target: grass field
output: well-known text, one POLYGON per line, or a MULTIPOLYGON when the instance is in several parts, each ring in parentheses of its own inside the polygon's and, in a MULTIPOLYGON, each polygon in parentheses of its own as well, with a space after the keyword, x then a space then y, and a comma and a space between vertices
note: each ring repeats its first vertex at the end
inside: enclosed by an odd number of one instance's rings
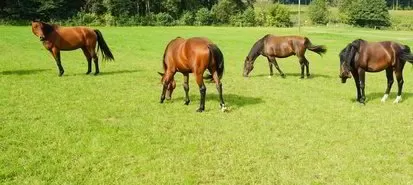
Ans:
POLYGON ((384 40, 394 40, 413 46, 413 36, 411 32, 397 32, 335 27, 303 27, 302 35, 308 36, 314 44, 326 44, 329 50, 324 58, 307 51, 312 78, 299 80, 299 65, 295 57, 277 60, 287 76, 284 80, 278 74, 271 78, 267 78, 269 71, 266 59, 259 57, 249 78, 242 77, 243 60, 254 42, 268 32, 279 35, 298 34, 297 28, 242 28, 208 27, 99 27, 117 60, 112 63, 102 63, 100 76, 86 75, 87 66, 81 50, 62 53, 62 63, 66 71, 64 77, 58 77, 54 60, 32 33, 30 27, 0 27, 0 184, 7 184, 413 184, 413 65, 407 64, 404 71, 405 83, 402 104, 392 104, 397 88, 394 84, 389 100, 385 103, 379 102, 386 86, 385 73, 368 74, 366 84, 367 105, 363 106, 355 102, 355 87, 353 79, 342 85, 338 76, 339 69, 338 52, 349 42, 357 38, 362 38, 373 41, 384 40), (223 78, 224 98, 230 111, 225 113, 220 112, 215 84, 207 84, 206 113, 195 112, 199 104, 199 91, 194 79, 190 75, 190 97, 192 101, 188 107, 183 104, 182 74, 175 75, 178 85, 171 101, 159 105, 161 85, 158 72, 162 69, 161 60, 164 48, 168 41, 176 37, 207 36, 221 48, 225 57, 225 73, 223 78))

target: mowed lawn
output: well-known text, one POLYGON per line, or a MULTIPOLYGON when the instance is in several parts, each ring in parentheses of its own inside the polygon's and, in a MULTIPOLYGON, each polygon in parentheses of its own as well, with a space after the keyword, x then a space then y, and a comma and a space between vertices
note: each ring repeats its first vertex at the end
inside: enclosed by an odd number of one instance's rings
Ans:
POLYGON ((308 36, 314 44, 325 44, 329 51, 322 58, 309 50, 306 55, 310 62, 311 79, 299 79, 300 68, 296 56, 277 60, 287 77, 282 79, 278 73, 270 79, 267 59, 259 57, 249 78, 242 77, 244 59, 253 43, 267 33, 279 35, 298 34, 297 28, 237 28, 215 27, 99 27, 117 61, 101 63, 101 75, 85 75, 87 67, 82 51, 62 52, 62 63, 65 68, 65 76, 58 77, 55 63, 52 57, 32 33, 30 27, 16 27, 0 26, 0 184, 7 184, 413 184, 413 66, 407 63, 404 72, 405 81, 403 99, 399 105, 391 103, 396 98, 397 84, 393 85, 392 92, 386 104, 380 102, 387 83, 384 73, 367 74, 366 88, 367 104, 363 106, 355 102, 355 86, 352 78, 345 84, 340 83, 338 53, 348 43, 357 38, 361 38, 373 41, 390 40, 398 41, 413 47, 413 34, 409 32, 382 31, 344 27, 305 27, 300 35, 308 36), (183 105, 184 92, 182 74, 176 74, 177 86, 172 100, 162 104, 158 103, 161 91, 160 76, 156 73, 162 70, 162 55, 167 42, 176 37, 207 36, 220 47, 225 57, 225 73, 223 77, 224 99, 230 110, 224 113, 220 111, 215 83, 207 83, 206 110, 203 114, 195 112, 199 104, 199 90, 191 74, 190 79, 190 106, 183 105))

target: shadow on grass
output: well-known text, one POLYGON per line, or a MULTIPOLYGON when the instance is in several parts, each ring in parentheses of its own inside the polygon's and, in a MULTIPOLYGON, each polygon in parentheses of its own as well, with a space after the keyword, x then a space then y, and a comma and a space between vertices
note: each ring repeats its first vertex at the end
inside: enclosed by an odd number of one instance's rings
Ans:
MULTIPOLYGON (((366 99, 370 101, 379 99, 379 100, 383 97, 384 93, 385 92, 372 92, 374 93, 370 93, 366 94, 366 99)), ((410 99, 408 98, 413 97, 413 93, 409 92, 402 92, 402 99, 405 100, 410 99)), ((388 97, 387 101, 392 101, 397 97, 397 93, 395 92, 391 93, 390 92, 389 99, 388 97)), ((354 101, 356 101, 355 99, 354 97, 354 101)))
POLYGON ((29 75, 51 70, 52 69, 28 69, 26 70, 18 70, 8 71, 4 71, 0 72, 1 75, 29 75))
MULTIPOLYGON (((309 79, 316 78, 332 78, 332 76, 327 75, 310 73, 309 79)), ((287 78, 291 76, 295 77, 299 77, 302 75, 299 73, 285 73, 286 77, 285 78, 287 78)), ((255 75, 250 75, 250 77, 267 77, 270 75, 268 74, 259 74, 255 75)), ((276 78, 283 78, 279 73, 276 73, 271 77, 276 78)), ((307 78, 306 76, 305 78, 307 78)))
MULTIPOLYGON (((367 93, 366 96, 366 102, 375 101, 380 101, 384 94, 384 92, 375 92, 371 93, 367 93)), ((413 93, 407 92, 402 92, 402 102, 410 98, 411 97, 413 97, 413 93)), ((395 92, 392 93, 391 92, 387 100, 388 101, 394 101, 397 95, 397 93, 395 92)), ((356 98, 354 97, 353 97, 349 99, 353 102, 357 102, 356 98)))
MULTIPOLYGON (((249 97, 241 95, 233 94, 224 94, 226 93, 223 94, 224 102, 227 104, 232 107, 242 107, 247 105, 251 105, 264 103, 264 102, 261 98, 253 97, 249 97)), ((214 93, 215 94, 208 94, 207 92, 206 99, 207 100, 213 100, 217 102, 218 104, 219 100, 218 94, 214 93)), ((193 94, 189 96, 192 104, 195 101, 199 101, 200 97, 200 95, 199 94, 195 95, 193 94)), ((184 97, 180 97, 175 99, 173 100, 175 101, 184 101, 184 97)))
POLYGON ((118 74, 131 73, 135 73, 141 71, 139 70, 120 70, 118 71, 112 71, 104 72, 100 72, 99 75, 114 75, 118 74))

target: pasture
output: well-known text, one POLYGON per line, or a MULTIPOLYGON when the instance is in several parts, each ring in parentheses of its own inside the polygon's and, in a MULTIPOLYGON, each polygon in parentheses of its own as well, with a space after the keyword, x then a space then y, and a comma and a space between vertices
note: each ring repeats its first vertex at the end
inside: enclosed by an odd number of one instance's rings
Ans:
POLYGON ((297 28, 238 28, 216 27, 99 27, 117 61, 101 63, 101 75, 85 75, 87 64, 81 50, 62 52, 62 64, 65 69, 64 77, 58 77, 56 65, 52 57, 31 32, 31 27, 18 27, 0 26, 0 184, 7 184, 413 184, 413 69, 411 64, 406 64, 404 75, 405 82, 402 102, 398 104, 391 103, 396 98, 397 84, 393 85, 389 99, 384 103, 379 102, 386 87, 385 73, 367 74, 366 79, 367 104, 363 106, 355 102, 355 86, 352 78, 345 84, 340 83, 338 52, 356 37, 372 41, 395 40, 413 47, 413 36, 411 32, 382 31, 344 27, 304 27, 301 34, 307 36, 315 45, 325 44, 328 48, 327 54, 322 57, 308 50, 306 55, 310 63, 311 79, 299 79, 300 68, 296 56, 278 60, 278 64, 286 74, 286 78, 281 78, 277 72, 270 79, 267 60, 259 56, 249 78, 242 77, 244 59, 253 43, 267 33, 281 35, 298 34, 297 28), (207 36, 219 46, 225 56, 225 72, 222 79, 224 99, 229 111, 224 113, 220 111, 215 83, 207 83, 205 113, 196 113, 200 98, 199 91, 192 75, 190 75, 190 95, 191 103, 187 106, 183 105, 184 91, 182 87, 183 79, 181 74, 176 74, 177 86, 171 101, 159 104, 161 90, 160 77, 157 72, 162 70, 161 60, 166 43, 178 36, 184 37, 207 36))

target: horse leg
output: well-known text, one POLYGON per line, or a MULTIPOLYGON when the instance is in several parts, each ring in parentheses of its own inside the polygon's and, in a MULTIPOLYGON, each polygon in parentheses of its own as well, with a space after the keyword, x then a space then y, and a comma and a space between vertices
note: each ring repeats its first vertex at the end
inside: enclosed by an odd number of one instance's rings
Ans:
POLYGON ((389 95, 393 82, 394 82, 393 73, 392 67, 388 67, 390 68, 386 69, 387 85, 387 87, 384 95, 381 100, 381 102, 385 102, 387 99, 389 95))
POLYGON ((401 97, 404 81, 402 72, 404 67, 405 62, 404 61, 400 61, 400 67, 398 70, 397 68, 395 73, 398 84, 398 91, 397 96, 393 103, 399 103, 402 99, 402 97, 401 97))
MULTIPOLYGON (((280 73, 281 77, 285 77, 284 71, 283 73, 279 66, 275 58, 276 57, 270 57, 272 58, 268 58, 269 62, 273 64, 276 68, 279 73, 280 73)), ((272 68, 271 71, 272 73, 272 68)))
POLYGON ((167 71, 164 75, 163 82, 163 87, 160 100, 160 103, 163 103, 165 99, 165 97, 166 91, 168 86, 171 81, 173 74, 171 74, 171 73, 167 71))
POLYGON ((269 77, 270 79, 273 75, 273 66, 271 65, 273 65, 270 59, 268 58, 270 57, 267 57, 270 71, 270 76, 269 77))
POLYGON ((61 64, 61 59, 60 52, 57 48, 53 48, 51 51, 54 58, 58 67, 59 71, 59 76, 62 76, 64 74, 64 70, 62 65, 61 64))
POLYGON ((189 74, 187 73, 182 74, 184 75, 184 83, 183 85, 185 93, 185 105, 188 105, 190 102, 189 95, 188 97, 189 87, 189 74))
POLYGON ((196 81, 199 87, 201 97, 200 101, 200 105, 198 109, 197 108, 197 112, 203 112, 205 109, 205 99, 206 91, 206 87, 203 81, 203 78, 202 73, 197 72, 195 73, 196 79, 196 81))
POLYGON ((306 70, 306 76, 309 77, 310 76, 309 69, 309 62, 304 56, 304 63, 306 70))
POLYGON ((86 74, 90 74, 91 73, 92 59, 92 58, 88 50, 86 49, 88 48, 83 47, 82 50, 87 60, 88 64, 88 69, 86 73, 86 74))
POLYGON ((220 81, 218 74, 215 70, 212 74, 213 74, 213 79, 215 82, 217 90, 219 95, 220 103, 220 107, 222 111, 225 111, 226 109, 225 104, 223 99, 222 84, 220 81))
POLYGON ((359 75, 357 71, 353 70, 355 71, 351 71, 353 77, 355 82, 357 95, 356 96, 356 100, 359 102, 361 98, 360 83, 359 75))
POLYGON ((359 69, 358 73, 359 73, 360 80, 359 84, 360 82, 361 97, 359 101, 360 103, 365 104, 366 97, 365 96, 365 71, 363 69, 359 69))
POLYGON ((305 62, 305 58, 301 57, 299 57, 299 61, 301 69, 301 73, 300 78, 303 79, 304 77, 304 72, 305 62))
POLYGON ((100 73, 98 59, 98 57, 95 51, 93 49, 90 53, 93 58, 93 61, 95 65, 95 71, 94 75, 96 75, 100 73))

